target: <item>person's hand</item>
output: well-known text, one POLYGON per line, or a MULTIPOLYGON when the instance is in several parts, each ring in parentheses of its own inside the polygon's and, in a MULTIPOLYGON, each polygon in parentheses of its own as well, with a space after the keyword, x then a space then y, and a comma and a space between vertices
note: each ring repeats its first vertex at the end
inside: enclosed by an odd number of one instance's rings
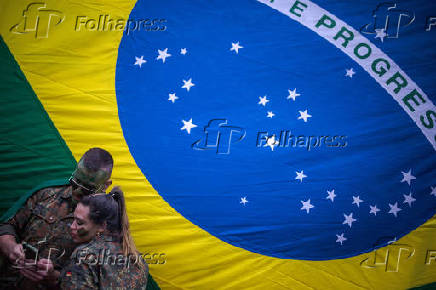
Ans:
POLYGON ((55 283, 59 275, 59 271, 55 271, 54 266, 51 260, 47 259, 42 259, 38 260, 35 265, 35 260, 26 259, 23 264, 25 265, 20 269, 20 273, 27 278, 34 282, 38 283, 44 280, 46 280, 49 282, 55 283))
POLYGON ((56 285, 59 277, 60 276, 60 272, 54 269, 54 266, 51 260, 47 259, 42 259, 38 261, 37 266, 38 271, 44 278, 48 283, 52 285, 56 285))
POLYGON ((54 266, 51 260, 47 259, 41 259, 37 262, 36 269, 37 267, 37 272, 45 278, 43 279, 51 279, 49 280, 56 278, 54 275, 55 269, 54 271, 54 266))
POLYGON ((33 259, 25 259, 21 265, 20 269, 20 273, 25 277, 29 279, 34 282, 39 282, 43 280, 44 276, 40 274, 37 270, 37 265, 33 259))
POLYGON ((18 244, 16 243, 10 245, 10 249, 8 255, 9 260, 13 263, 17 263, 17 261, 24 260, 25 258, 25 256, 22 244, 18 244))
POLYGON ((0 249, 3 254, 9 259, 11 263, 16 264, 20 261, 18 260, 24 260, 25 256, 23 248, 21 244, 19 244, 15 241, 15 237, 11 235, 3 235, 1 236, 0 237, 0 249))

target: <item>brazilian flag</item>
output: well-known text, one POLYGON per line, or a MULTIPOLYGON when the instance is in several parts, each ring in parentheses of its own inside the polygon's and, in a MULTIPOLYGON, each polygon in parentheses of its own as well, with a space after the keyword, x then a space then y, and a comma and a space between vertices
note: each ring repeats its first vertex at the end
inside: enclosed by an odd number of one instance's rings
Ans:
POLYGON ((149 264, 151 273, 161 289, 428 289, 436 287, 436 84, 436 2, 424 0, 399 1, 255 0, 220 1, 174 0, 98 0, 40 1, 4 0, 0 3, 0 85, 1 89, 0 186, 0 212, 13 211, 20 199, 45 181, 69 177, 80 155, 92 147, 101 147, 111 152, 115 161, 112 181, 124 189, 134 240, 149 264))

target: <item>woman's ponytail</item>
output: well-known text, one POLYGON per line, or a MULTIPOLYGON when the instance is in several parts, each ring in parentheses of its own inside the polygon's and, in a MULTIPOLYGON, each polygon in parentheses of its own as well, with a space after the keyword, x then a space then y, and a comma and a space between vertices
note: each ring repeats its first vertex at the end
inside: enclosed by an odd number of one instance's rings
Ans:
POLYGON ((124 255, 132 254, 136 254, 137 250, 132 238, 131 238, 129 226, 128 217, 126 212, 125 201, 123 192, 119 186, 117 186, 112 189, 110 193, 118 205, 118 217, 120 233, 121 237, 121 241, 124 255))
MULTIPOLYGON (((119 186, 115 186, 109 194, 111 195, 118 204, 118 214, 119 226, 121 237, 121 241, 123 253, 125 256, 132 255, 139 255, 139 252, 136 247, 130 232, 129 222, 126 210, 124 194, 119 186)), ((140 265, 144 266, 142 260, 143 259, 138 259, 140 265)))

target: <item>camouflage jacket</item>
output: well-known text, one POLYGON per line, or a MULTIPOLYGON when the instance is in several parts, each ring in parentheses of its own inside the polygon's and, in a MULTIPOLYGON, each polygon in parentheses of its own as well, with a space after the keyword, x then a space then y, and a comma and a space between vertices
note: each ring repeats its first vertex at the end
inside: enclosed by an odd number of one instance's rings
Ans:
POLYGON ((121 245, 116 238, 105 235, 95 238, 91 242, 79 246, 72 254, 70 263, 66 267, 61 273, 60 282, 61 289, 146 289, 148 274, 148 266, 140 255, 130 255, 126 257, 122 253, 121 245), (143 267, 139 266, 139 258, 143 263, 143 267))
MULTIPOLYGON (((70 226, 73 220, 73 214, 75 207, 75 203, 72 198, 72 191, 69 185, 44 188, 34 193, 14 216, 4 223, 0 224, 0 235, 13 235, 19 243, 25 242, 30 245, 35 249, 38 249, 37 258, 48 258, 52 260, 56 269, 62 269, 68 262, 71 254, 77 245, 73 241, 70 234, 70 226)), ((46 287, 40 284, 37 286, 19 274, 17 269, 12 268, 7 261, 2 267, 0 275, 0 288, 37 289, 43 289, 46 287)))

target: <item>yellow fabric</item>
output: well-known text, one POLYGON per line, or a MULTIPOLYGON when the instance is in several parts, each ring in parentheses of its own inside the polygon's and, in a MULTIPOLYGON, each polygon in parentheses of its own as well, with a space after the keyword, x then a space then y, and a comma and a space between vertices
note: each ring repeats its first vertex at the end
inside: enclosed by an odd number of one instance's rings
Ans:
POLYGON ((100 14, 108 14, 113 18, 127 19, 136 1, 71 0, 45 1, 46 8, 59 12, 52 19, 57 21, 63 17, 61 24, 49 26, 48 37, 35 37, 35 32, 18 34, 10 29, 22 20, 23 11, 32 2, 19 0, 1 0, 0 32, 24 73, 58 130, 77 159, 90 147, 98 146, 108 150, 114 155, 115 165, 113 176, 114 184, 121 185, 127 195, 127 206, 134 238, 140 250, 145 253, 165 253, 166 264, 150 264, 150 271, 162 289, 313 289, 357 289, 362 288, 385 289, 403 289, 435 281, 436 261, 430 259, 430 265, 426 265, 428 250, 436 250, 436 217, 393 244, 377 251, 378 259, 383 260, 384 253, 389 250, 388 264, 374 264, 375 252, 341 260, 319 261, 305 261, 273 258, 254 253, 229 245, 189 222, 165 202, 147 181, 135 163, 124 139, 118 116, 115 89, 115 69, 119 44, 122 36, 122 31, 74 31, 76 16, 83 15, 97 19, 100 14), (399 248, 398 244, 404 244, 397 271, 395 254, 399 248))

